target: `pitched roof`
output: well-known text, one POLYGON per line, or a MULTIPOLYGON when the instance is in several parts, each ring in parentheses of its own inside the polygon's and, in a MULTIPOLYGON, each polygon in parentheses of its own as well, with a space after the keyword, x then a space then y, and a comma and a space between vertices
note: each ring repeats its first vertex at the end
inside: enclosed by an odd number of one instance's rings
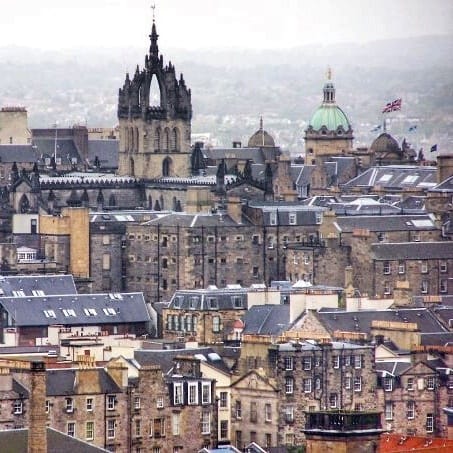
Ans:
POLYGON ((24 296, 31 296, 35 295, 32 291, 42 291, 44 295, 52 295, 77 294, 77 290, 72 275, 21 275, 19 276, 0 276, 0 296, 7 297, 15 297, 14 291, 22 291, 24 296))
POLYGON ((20 163, 32 163, 37 161, 39 157, 39 154, 36 147, 26 144, 28 145, 1 144, 0 147, 0 162, 5 163, 11 163, 16 162, 20 168, 20 163))
POLYGON ((451 259, 453 256, 453 242, 449 241, 445 241, 443 242, 415 242, 393 243, 380 243, 371 245, 371 251, 375 260, 410 260, 433 259, 451 259))
POLYGON ((289 328, 290 322, 290 314, 289 305, 255 305, 246 312, 243 319, 245 326, 243 333, 244 334, 279 335, 289 328))
POLYGON ((93 166, 96 155, 100 161, 101 168, 118 168, 119 140, 107 139, 109 140, 88 140, 88 159, 93 166))
POLYGON ((364 332, 369 334, 371 330, 371 324, 373 320, 382 321, 388 321, 416 323, 420 332, 428 333, 441 332, 446 332, 445 328, 436 318, 431 311, 425 308, 419 308, 415 309, 394 309, 374 311, 372 310, 367 310, 351 312, 332 310, 319 311, 315 314, 318 319, 328 331, 332 333, 337 330, 349 332, 364 332))
MULTIPOLYGON (((64 451, 69 451, 72 453, 88 453, 107 452, 107 450, 73 437, 67 435, 47 426, 47 453, 60 453, 64 451)), ((2 447, 2 453, 28 453, 28 429, 18 429, 16 430, 4 430, 0 431, 0 444, 2 447)))
POLYGON ((360 216, 348 217, 337 216, 336 223, 340 231, 344 233, 352 233, 353 230, 358 228, 363 229, 367 229, 373 232, 400 231, 407 231, 434 230, 438 229, 429 215, 395 215, 389 216, 385 215, 362 215, 360 216))
MULTIPOLYGON (((62 164, 72 164, 72 159, 76 159, 76 162, 81 163, 81 157, 76 147, 73 139, 69 138, 62 138, 64 139, 57 138, 56 145, 56 150, 57 158, 61 159, 62 164)), ((55 152, 55 138, 33 138, 33 145, 37 147, 37 151, 40 156, 53 156, 55 152)))
POLYGON ((83 294, 75 295, 19 297, 0 297, 0 303, 15 322, 15 326, 41 326, 59 324, 68 326, 77 325, 122 324, 126 323, 149 322, 150 318, 142 293, 116 293, 112 294, 83 294))
POLYGON ((121 388, 116 383, 106 371, 102 368, 88 369, 91 374, 94 370, 97 371, 97 381, 90 384, 90 391, 87 391, 85 386, 81 389, 79 375, 86 371, 82 369, 48 369, 46 372, 46 396, 63 396, 67 395, 109 393, 113 394, 122 392, 121 388))
POLYGON ((381 186, 386 188, 397 189, 417 188, 418 189, 430 189, 436 186, 437 182, 437 170, 432 167, 426 167, 403 165, 391 165, 385 166, 371 167, 358 176, 354 178, 341 186, 347 189, 354 187, 368 187, 381 186))

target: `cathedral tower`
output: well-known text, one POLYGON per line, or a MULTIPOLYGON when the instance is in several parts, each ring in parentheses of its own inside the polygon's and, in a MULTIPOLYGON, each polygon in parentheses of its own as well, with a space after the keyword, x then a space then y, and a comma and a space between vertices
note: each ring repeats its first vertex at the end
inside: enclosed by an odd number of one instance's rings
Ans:
POLYGON ((182 74, 177 80, 174 66, 170 62, 164 67, 163 57, 158 50, 156 26, 153 18, 149 54, 145 56, 145 66, 141 71, 138 65, 132 80, 127 73, 123 87, 119 89, 118 104, 118 114, 120 133, 119 160, 118 175, 128 175, 146 179, 166 177, 186 177, 190 175, 190 154, 191 120, 192 116, 191 91, 187 88, 182 74))

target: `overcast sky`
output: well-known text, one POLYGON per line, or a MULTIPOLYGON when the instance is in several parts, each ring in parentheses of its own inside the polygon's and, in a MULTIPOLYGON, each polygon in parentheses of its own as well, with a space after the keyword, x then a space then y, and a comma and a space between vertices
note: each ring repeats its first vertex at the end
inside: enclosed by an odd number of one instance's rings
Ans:
POLYGON ((0 46, 17 45, 43 49, 55 49, 81 47, 140 47, 145 44, 152 19, 151 3, 156 3, 156 18, 161 48, 272 48, 287 48, 316 43, 365 42, 382 39, 453 33, 453 0, 447 0, 104 0, 0 0, 0 46))

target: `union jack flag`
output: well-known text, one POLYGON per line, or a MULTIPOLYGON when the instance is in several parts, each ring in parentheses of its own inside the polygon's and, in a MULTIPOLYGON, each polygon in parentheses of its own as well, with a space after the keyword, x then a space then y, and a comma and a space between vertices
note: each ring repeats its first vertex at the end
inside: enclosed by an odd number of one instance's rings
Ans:
POLYGON ((383 108, 382 113, 389 113, 389 112, 401 110, 402 104, 402 99, 400 98, 398 99, 397 99, 392 102, 387 103, 385 107, 383 108))

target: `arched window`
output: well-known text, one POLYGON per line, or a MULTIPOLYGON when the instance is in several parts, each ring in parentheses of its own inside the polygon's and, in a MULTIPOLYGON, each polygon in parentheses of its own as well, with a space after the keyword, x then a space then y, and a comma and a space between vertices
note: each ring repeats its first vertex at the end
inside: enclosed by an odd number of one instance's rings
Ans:
POLYGON ((171 139, 171 150, 174 151, 179 151, 179 133, 177 128, 175 128, 172 130, 171 139))
POLYGON ((163 160, 162 167, 162 176, 167 177, 171 175, 171 170, 172 162, 170 158, 168 157, 167 157, 163 160))
POLYGON ((160 127, 157 127, 155 131, 154 144, 154 148, 155 152, 156 152, 160 151, 161 147, 161 131, 160 127))
POLYGON ((169 130, 167 127, 164 132, 164 149, 165 151, 169 151, 170 149, 170 135, 169 130))
POLYGON ((21 197, 19 205, 19 209, 21 213, 25 213, 29 210, 30 206, 30 205, 29 201, 26 195, 25 194, 21 197))

